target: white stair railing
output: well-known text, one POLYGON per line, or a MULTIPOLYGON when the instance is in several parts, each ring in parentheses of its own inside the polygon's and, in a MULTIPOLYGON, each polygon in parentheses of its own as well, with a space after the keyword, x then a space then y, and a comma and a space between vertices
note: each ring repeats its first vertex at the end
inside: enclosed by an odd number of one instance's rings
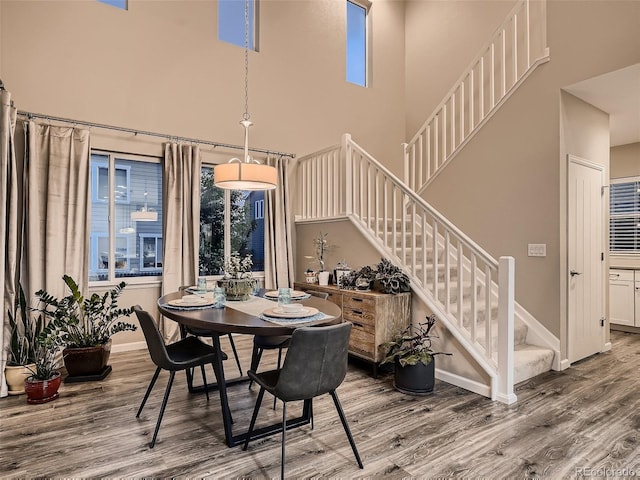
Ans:
POLYGON ((413 290, 437 316, 491 378, 490 396, 507 404, 516 400, 513 390, 513 355, 514 309, 513 258, 504 257, 497 261, 411 190, 398 178, 345 134, 341 144, 299 159, 298 171, 299 205, 296 221, 326 220, 348 217, 380 253, 405 271, 411 280, 413 290))
POLYGON ((549 60, 549 53, 546 40, 546 0, 520 0, 515 6, 487 44, 482 49, 435 110, 410 141, 403 145, 405 168, 404 174, 405 182, 411 189, 420 194, 428 184, 477 132, 531 73, 539 65, 549 60))

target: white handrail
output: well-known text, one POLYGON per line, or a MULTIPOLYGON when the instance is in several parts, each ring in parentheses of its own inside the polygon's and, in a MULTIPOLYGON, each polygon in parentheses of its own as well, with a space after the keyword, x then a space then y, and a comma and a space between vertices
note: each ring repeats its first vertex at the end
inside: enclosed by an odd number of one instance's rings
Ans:
POLYGON ((482 47, 477 55, 426 121, 408 143, 403 144, 405 181, 413 191, 421 193, 428 184, 442 169, 469 141, 537 67, 549 59, 546 37, 546 0, 519 0, 488 42, 482 47))
POLYGON ((491 379, 491 397, 509 403, 516 400, 513 394, 513 375, 504 374, 513 370, 513 336, 514 332, 513 281, 504 282, 503 277, 513 279, 513 261, 496 260, 408 187, 388 169, 345 134, 340 145, 299 159, 298 178, 300 201, 296 221, 317 221, 348 217, 380 253, 405 271, 411 280, 413 290, 440 319, 458 341, 470 354, 491 379), (328 205, 337 184, 344 185, 345 191, 338 205, 328 205), (319 173, 331 170, 327 166, 340 158, 340 169, 332 169, 333 178, 319 173))

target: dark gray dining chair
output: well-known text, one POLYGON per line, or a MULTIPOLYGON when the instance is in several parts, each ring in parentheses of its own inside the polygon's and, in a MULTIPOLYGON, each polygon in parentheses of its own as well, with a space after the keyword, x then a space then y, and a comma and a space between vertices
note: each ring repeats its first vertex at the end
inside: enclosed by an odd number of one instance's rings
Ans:
MULTIPOLYGON (((281 369, 282 354, 282 350, 288 347, 291 337, 290 335, 278 336, 265 336, 255 335, 253 341, 253 346, 250 369, 256 371, 258 367, 264 350, 278 349, 277 369, 281 369)), ((306 293, 319 298, 326 300, 328 299, 329 294, 325 292, 307 290, 306 293)), ((275 410, 276 402, 274 398, 274 408, 275 410)), ((252 380, 249 385, 249 388, 252 384, 252 380)))
MULTIPOLYGON (((238 353, 231 333, 225 334, 226 333, 217 332, 200 328, 181 325, 181 329, 183 333, 187 333, 199 337, 210 338, 223 336, 228 335, 229 342, 233 352, 239 372, 241 377, 243 373, 238 353)), ((182 292, 191 287, 188 286, 180 286, 178 290, 182 292)))
MULTIPOLYGON (((152 440, 149 445, 150 449, 154 447, 174 379, 176 371, 189 370, 199 366, 201 370, 204 385, 207 385, 204 364, 212 364, 216 377, 220 377, 219 372, 216 372, 216 353, 214 348, 194 336, 190 336, 171 344, 166 345, 156 323, 149 313, 144 310, 137 304, 134 309, 145 337, 151 359, 157 367, 135 417, 139 417, 156 382, 161 370, 166 370, 170 372, 169 379, 161 406, 152 440)), ((207 402, 210 397, 205 387, 207 402)), ((223 360, 227 355, 223 353, 223 360)))
POLYGON ((352 326, 351 322, 323 327, 300 327, 294 331, 282 369, 258 373, 253 370, 248 371, 248 376, 260 386, 249 428, 243 449, 246 450, 250 441, 265 390, 283 401, 281 467, 281 478, 284 478, 286 431, 286 407, 288 402, 304 400, 308 402, 312 413, 312 399, 328 392, 332 397, 337 411, 359 467, 364 468, 336 392, 337 387, 343 382, 347 371, 349 338, 352 326))

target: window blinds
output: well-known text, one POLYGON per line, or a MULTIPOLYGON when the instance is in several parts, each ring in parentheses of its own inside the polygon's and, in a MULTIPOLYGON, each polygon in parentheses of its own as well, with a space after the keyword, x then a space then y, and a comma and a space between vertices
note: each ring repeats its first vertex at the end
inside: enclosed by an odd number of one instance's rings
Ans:
POLYGON ((610 186, 610 251, 613 253, 640 253, 640 177, 637 177, 632 181, 625 180, 620 182, 613 182, 610 186))

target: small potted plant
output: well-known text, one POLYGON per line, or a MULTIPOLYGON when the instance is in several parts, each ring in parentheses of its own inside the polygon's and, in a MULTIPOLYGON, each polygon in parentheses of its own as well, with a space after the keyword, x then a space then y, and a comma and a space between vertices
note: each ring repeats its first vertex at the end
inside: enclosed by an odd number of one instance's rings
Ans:
POLYGON ((252 267, 253 265, 251 253, 242 259, 238 251, 232 253, 228 260, 225 262, 224 271, 224 278, 219 281, 221 285, 225 290, 227 300, 236 301, 247 301, 252 292, 256 283, 252 275, 252 267))
POLYGON ((5 377, 8 387, 8 395, 16 395, 24 393, 24 379, 31 375, 35 368, 36 350, 36 341, 44 326, 43 318, 30 315, 22 286, 18 284, 18 290, 13 309, 7 311, 10 329, 10 337, 7 349, 8 356, 5 368, 5 377))
POLYGON ((35 364, 34 369, 30 367, 31 375, 24 380, 24 386, 27 397, 27 403, 32 404, 39 404, 48 402, 54 400, 59 396, 58 391, 61 384, 61 377, 55 357, 59 347, 56 335, 47 335, 44 331, 36 338, 35 353, 35 364))
POLYGON ((432 339, 437 337, 431 333, 436 323, 435 315, 426 316, 426 321, 415 326, 411 325, 395 336, 391 341, 385 343, 381 346, 387 349, 387 354, 381 363, 394 362, 394 385, 396 389, 404 393, 415 395, 425 395, 433 392, 435 380, 435 355, 451 355, 450 353, 436 352, 432 350, 432 339))
POLYGON ((390 262, 388 259, 382 258, 377 267, 376 281, 380 284, 380 289, 383 293, 394 294, 411 291, 409 278, 400 268, 390 262))
POLYGON ((118 307, 118 299, 126 284, 122 282, 106 292, 101 296, 96 293, 87 298, 82 295, 76 282, 69 275, 64 275, 63 279, 69 290, 69 295, 59 299, 41 289, 36 294, 41 304, 35 310, 40 312, 50 319, 39 338, 46 338, 58 346, 64 346, 63 355, 64 363, 69 375, 65 381, 96 380, 102 379, 112 370, 108 364, 112 335, 125 331, 135 331, 137 327, 132 324, 117 320, 121 317, 131 315, 134 307, 122 308, 118 307))

